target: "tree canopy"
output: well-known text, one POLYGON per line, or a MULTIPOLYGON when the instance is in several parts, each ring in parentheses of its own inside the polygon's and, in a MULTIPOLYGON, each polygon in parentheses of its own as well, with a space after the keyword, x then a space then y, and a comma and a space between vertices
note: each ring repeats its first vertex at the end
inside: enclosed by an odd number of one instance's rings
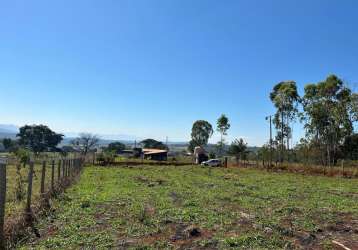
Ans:
POLYGON ((45 125, 25 125, 19 129, 19 133, 17 135, 19 138, 19 144, 25 148, 30 150, 36 154, 46 151, 55 151, 57 145, 61 142, 63 138, 63 134, 58 134, 54 132, 45 125))
POLYGON ((247 143, 241 138, 239 139, 235 139, 231 144, 228 151, 229 154, 235 156, 237 160, 241 159, 242 156, 248 152, 246 152, 247 148, 247 143))
POLYGON ((305 94, 303 98, 303 102, 304 116, 306 135, 310 142, 316 144, 321 148, 325 148, 322 152, 323 160, 324 164, 329 165, 335 163, 339 145, 343 143, 344 139, 348 136, 352 135, 354 130, 353 123, 357 121, 356 98, 356 94, 352 94, 351 90, 343 84, 343 81, 334 75, 330 75, 323 81, 316 84, 308 84, 305 88, 305 94))
POLYGON ((88 133, 81 133, 78 138, 76 138, 70 142, 75 150, 80 152, 84 155, 85 155, 89 152, 95 150, 95 149, 98 145, 100 139, 99 138, 97 135, 95 135, 88 133))
POLYGON ((140 142, 141 145, 142 143, 143 148, 148 148, 159 149, 163 149, 163 150, 167 149, 167 146, 161 142, 153 139, 148 138, 150 139, 146 139, 140 142))
POLYGON ((190 143, 191 146, 203 146, 207 145, 209 139, 212 135, 213 133, 213 129, 212 125, 208 122, 204 120, 199 120, 195 122, 194 123, 192 127, 191 137, 192 139, 190 143))
POLYGON ((113 151, 118 154, 119 153, 126 148, 125 144, 124 144, 120 142, 112 142, 114 143, 110 143, 107 148, 108 150, 113 151))

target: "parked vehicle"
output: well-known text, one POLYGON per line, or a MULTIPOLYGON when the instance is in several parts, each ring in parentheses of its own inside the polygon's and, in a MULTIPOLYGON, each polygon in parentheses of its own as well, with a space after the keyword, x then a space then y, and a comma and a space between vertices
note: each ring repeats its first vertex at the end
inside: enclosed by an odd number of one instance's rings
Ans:
POLYGON ((210 160, 202 162, 201 165, 205 166, 218 167, 222 165, 222 164, 221 160, 217 159, 210 159, 210 160))

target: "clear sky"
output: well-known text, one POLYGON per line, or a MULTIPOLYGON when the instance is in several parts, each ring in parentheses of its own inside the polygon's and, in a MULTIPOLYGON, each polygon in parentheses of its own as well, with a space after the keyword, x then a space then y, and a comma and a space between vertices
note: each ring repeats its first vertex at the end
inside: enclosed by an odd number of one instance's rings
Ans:
MULTIPOLYGON (((358 81, 358 0, 224 0, 98 0, 18 1, 0 1, 0 123, 9 123, 19 125, 45 123, 57 132, 79 132, 84 131, 101 134, 118 134, 153 138, 164 140, 167 135, 171 141, 189 140, 192 123, 198 119, 204 119, 214 124, 219 115, 224 113, 230 118, 232 126, 227 140, 243 136, 251 145, 260 145, 267 141, 268 124, 263 117, 274 112, 268 96, 274 84, 283 80, 296 80, 301 93, 305 84, 322 80, 330 73, 335 73, 355 88, 358 81)), ((296 141, 301 132, 297 125, 294 131, 296 141)), ((217 134, 211 141, 217 141, 217 134)))

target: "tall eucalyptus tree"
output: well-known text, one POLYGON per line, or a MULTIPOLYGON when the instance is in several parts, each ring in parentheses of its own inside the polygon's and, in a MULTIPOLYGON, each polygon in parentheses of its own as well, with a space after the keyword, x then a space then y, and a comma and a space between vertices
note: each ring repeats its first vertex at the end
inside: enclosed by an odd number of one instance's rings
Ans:
POLYGON ((274 105, 277 110, 274 118, 273 122, 277 130, 278 130, 277 139, 280 143, 280 160, 282 163, 284 154, 285 144, 285 137, 287 144, 287 148, 289 151, 289 140, 291 136, 292 130, 289 124, 296 119, 298 112, 298 106, 300 99, 297 89, 296 83, 293 81, 284 81, 275 85, 271 93, 270 94, 270 98, 274 105))

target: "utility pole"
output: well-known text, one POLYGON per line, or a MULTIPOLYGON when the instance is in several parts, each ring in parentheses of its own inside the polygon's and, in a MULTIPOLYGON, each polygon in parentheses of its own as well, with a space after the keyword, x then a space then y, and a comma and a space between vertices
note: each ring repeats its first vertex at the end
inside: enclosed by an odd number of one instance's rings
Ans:
POLYGON ((270 159, 269 163, 271 168, 272 165, 272 115, 270 115, 268 116, 264 119, 269 120, 270 126, 270 143, 269 141, 270 147, 270 159))

